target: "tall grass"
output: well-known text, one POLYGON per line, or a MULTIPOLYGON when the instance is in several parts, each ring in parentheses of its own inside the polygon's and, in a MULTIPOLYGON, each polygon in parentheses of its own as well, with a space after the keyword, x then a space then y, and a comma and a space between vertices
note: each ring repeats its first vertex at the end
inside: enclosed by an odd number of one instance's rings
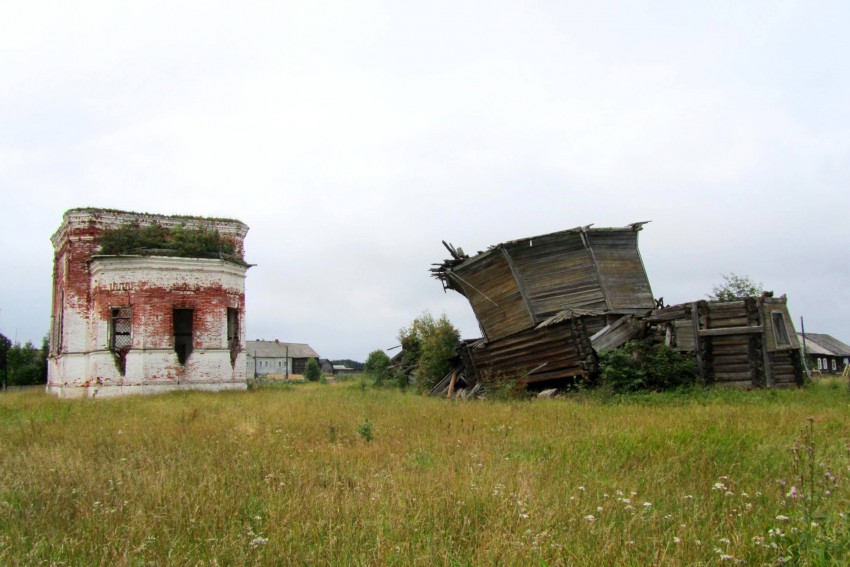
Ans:
POLYGON ((617 397, 582 394, 569 399, 522 402, 452 402, 384 389, 362 388, 356 381, 329 385, 312 384, 235 393, 188 393, 100 400, 59 400, 34 391, 0 395, 0 564, 145 565, 327 564, 436 565, 508 564, 521 565, 689 565, 745 562, 749 564, 841 564, 850 553, 849 487, 850 394, 844 384, 820 383, 803 390, 740 392, 710 390, 676 394, 617 397))

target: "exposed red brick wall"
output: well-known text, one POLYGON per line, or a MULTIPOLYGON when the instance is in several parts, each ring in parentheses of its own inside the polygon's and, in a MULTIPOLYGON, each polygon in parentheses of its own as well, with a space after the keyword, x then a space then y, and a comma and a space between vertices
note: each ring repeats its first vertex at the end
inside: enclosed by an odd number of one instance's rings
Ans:
MULTIPOLYGON (((114 369, 101 376, 102 362, 93 363, 98 375, 77 376, 88 364, 75 362, 71 368, 62 364, 63 353, 73 356, 101 353, 97 359, 102 361, 110 348, 108 332, 112 307, 131 307, 132 345, 130 352, 147 353, 143 373, 145 382, 197 380, 230 380, 229 374, 222 375, 218 361, 221 354, 204 354, 209 350, 218 353, 224 352, 235 377, 241 374, 228 350, 227 329, 227 308, 238 309, 240 336, 244 337, 245 306, 244 269, 218 260, 171 259, 163 268, 164 259, 150 263, 151 269, 130 268, 130 272, 120 272, 133 257, 121 257, 119 263, 98 267, 90 262, 99 252, 103 230, 138 220, 133 214, 77 210, 66 213, 63 224, 54 236, 53 333, 63 335, 51 339, 52 356, 59 357, 52 366, 57 383, 82 386, 105 383, 116 379, 114 369), (178 363, 174 347, 173 310, 180 308, 193 309, 193 351, 185 365, 178 363), (62 373, 65 367, 74 369, 72 377, 62 373)), ((247 228, 243 224, 215 221, 211 224, 225 237, 231 239, 240 256, 243 252, 243 239, 247 228)), ((166 226, 176 226, 187 221, 179 218, 145 215, 139 223, 157 222, 166 226)), ((136 364, 141 364, 143 359, 135 358, 136 364)))

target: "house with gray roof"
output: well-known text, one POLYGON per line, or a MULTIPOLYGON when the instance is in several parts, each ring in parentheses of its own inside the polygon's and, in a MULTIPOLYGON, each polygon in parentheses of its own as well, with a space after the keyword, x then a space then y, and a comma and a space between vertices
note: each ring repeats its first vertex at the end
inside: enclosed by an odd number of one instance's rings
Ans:
POLYGON ((805 345, 805 351, 811 370, 817 370, 824 372, 837 373, 843 371, 844 367, 850 363, 850 346, 828 334, 816 333, 799 333, 801 344, 805 345))
POLYGON ((282 379, 299 378, 303 376, 306 365, 310 358, 319 360, 319 355, 309 344, 284 342, 277 340, 248 340, 245 349, 247 357, 247 373, 249 377, 265 377, 271 379, 282 379))

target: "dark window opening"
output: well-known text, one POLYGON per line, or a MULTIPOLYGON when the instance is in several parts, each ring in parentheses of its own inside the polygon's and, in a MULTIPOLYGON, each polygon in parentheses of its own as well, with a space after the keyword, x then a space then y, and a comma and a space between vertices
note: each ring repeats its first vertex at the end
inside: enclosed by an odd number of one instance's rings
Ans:
POLYGON ((112 308, 111 313, 111 329, 110 348, 114 351, 118 351, 130 348, 132 344, 131 329, 131 310, 128 306, 127 307, 112 308))
POLYGON ((115 362, 121 376, 124 376, 126 372, 126 356, 132 345, 132 337, 131 332, 132 324, 130 307, 111 308, 109 347, 115 357, 115 362))
POLYGON ((174 348, 180 364, 185 364, 193 349, 193 309, 173 309, 173 316, 174 342, 174 348))
POLYGON ((228 348, 230 352, 231 365, 235 366, 236 359, 240 349, 239 320, 239 313, 237 308, 227 308, 227 336, 228 348))
POLYGON ((52 331, 51 342, 51 354, 55 355, 61 352, 63 344, 63 325, 65 304, 64 289, 60 290, 60 298, 58 308, 58 312, 54 321, 54 327, 52 331))
POLYGON ((790 345, 790 339, 785 325, 785 321, 782 312, 771 312, 774 334, 777 346, 790 345))

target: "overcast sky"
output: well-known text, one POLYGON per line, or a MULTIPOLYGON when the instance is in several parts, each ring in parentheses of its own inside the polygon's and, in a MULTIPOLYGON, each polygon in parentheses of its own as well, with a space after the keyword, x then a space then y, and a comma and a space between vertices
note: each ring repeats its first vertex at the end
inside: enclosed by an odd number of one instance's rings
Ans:
POLYGON ((323 357, 364 359, 370 350, 395 346, 397 331, 422 312, 446 313, 467 338, 481 335, 467 301, 429 277, 428 267, 447 256, 442 239, 473 253, 499 242, 589 224, 612 227, 650 219, 639 239, 654 295, 672 303, 703 299, 724 273, 747 274, 778 294, 787 293, 795 324, 850 342, 850 33, 850 2, 778 1, 651 2, 521 1, 191 2, 53 2, 4 0, 0 9, 0 331, 12 339, 40 341, 49 328, 53 234, 67 209, 88 206, 160 213, 235 217, 250 225, 245 258, 254 264, 247 277, 247 337, 310 343, 323 357))

